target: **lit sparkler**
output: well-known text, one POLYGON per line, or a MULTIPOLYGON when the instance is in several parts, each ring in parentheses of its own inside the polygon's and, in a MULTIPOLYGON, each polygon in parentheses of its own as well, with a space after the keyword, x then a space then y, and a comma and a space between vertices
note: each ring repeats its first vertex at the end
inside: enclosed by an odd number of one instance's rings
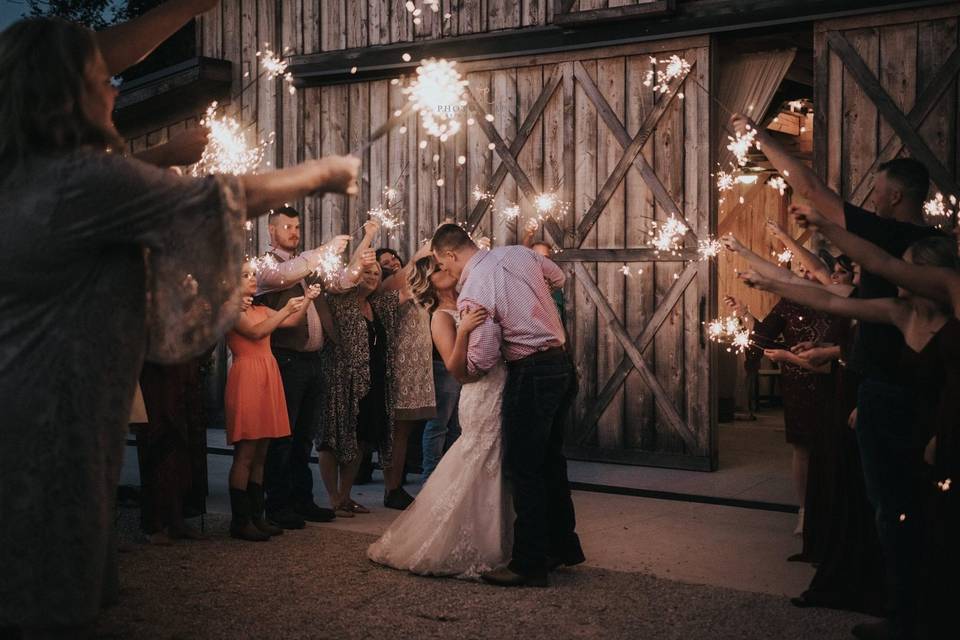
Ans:
POLYGON ((735 350, 740 353, 751 347, 752 343, 750 331, 745 327, 742 318, 735 315, 716 318, 706 323, 707 336, 713 342, 729 344, 727 351, 735 350))
POLYGON ((689 72, 691 67, 689 62, 677 55, 672 55, 671 58, 659 60, 651 56, 650 60, 653 65, 658 63, 665 66, 661 69, 656 70, 652 69, 647 71, 643 84, 652 88, 654 92, 665 93, 669 90, 669 84, 675 79, 689 72))
POLYGON ((780 176, 776 176, 772 178, 766 183, 772 188, 778 190, 780 195, 783 196, 788 186, 784 179, 780 176))
POLYGON ((202 153, 201 158, 191 169, 191 173, 196 176, 215 174, 225 174, 242 175, 256 172, 262 162, 268 142, 262 141, 253 147, 247 143, 240 123, 234 118, 224 115, 216 115, 217 102, 213 102, 208 108, 205 116, 199 123, 209 129, 208 143, 202 153))
POLYGON ((340 254, 335 252, 331 247, 321 252, 318 262, 318 265, 315 270, 316 275, 323 278, 329 283, 333 282, 342 272, 345 267, 343 260, 340 254))
POLYGON ((678 249, 682 246, 683 239, 689 228, 682 221, 671 215, 669 219, 661 224, 653 223, 658 232, 654 233, 652 230, 648 232, 653 238, 652 244, 658 252, 664 252, 677 253, 678 249))
POLYGON ((505 221, 509 221, 516 220, 519 216, 521 212, 520 206, 514 203, 513 203, 504 207, 500 211, 500 215, 501 219, 505 221))
POLYGON ((776 258, 778 265, 783 265, 789 263, 793 260, 794 256, 792 252, 788 249, 784 249, 783 251, 779 252, 772 252, 772 255, 776 258))
POLYGON ((722 243, 718 240, 709 236, 707 239, 701 240, 698 243, 698 251, 699 259, 702 261, 717 257, 723 249, 722 243))
POLYGON ((726 148, 732 152, 736 158, 739 166, 745 166, 748 160, 747 155, 751 147, 754 146, 757 133, 756 129, 751 127, 745 135, 742 135, 738 132, 735 137, 727 136, 730 141, 726 148))
POLYGON ((268 48, 256 53, 256 55, 260 60, 261 65, 268 80, 272 80, 282 76, 288 87, 288 92, 292 95, 297 91, 293 85, 293 74, 287 71, 288 62, 268 48))
POLYGON ((945 199, 942 193, 937 193, 935 197, 925 202, 923 206, 924 213, 931 218, 948 218, 954 215, 955 211, 951 208, 956 206, 958 202, 956 196, 951 195, 948 199, 945 199))
POLYGON ((407 96, 410 107, 419 113, 423 127, 427 134, 445 141, 448 137, 456 134, 462 128, 458 118, 467 104, 464 94, 468 81, 464 80, 455 68, 456 63, 442 59, 422 60, 416 70, 417 78, 401 91, 407 96))
POLYGON ((479 186, 475 186, 472 192, 473 197, 475 202, 479 202, 485 200, 489 200, 493 198, 493 194, 482 190, 479 186))

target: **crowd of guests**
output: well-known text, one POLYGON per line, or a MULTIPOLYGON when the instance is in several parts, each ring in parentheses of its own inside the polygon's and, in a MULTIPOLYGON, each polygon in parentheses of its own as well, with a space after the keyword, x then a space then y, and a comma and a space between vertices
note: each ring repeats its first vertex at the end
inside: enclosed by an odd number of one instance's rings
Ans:
MULTIPOLYGON (((916 160, 901 157, 879 165, 874 184, 872 213, 845 201, 827 187, 805 163, 788 155, 773 136, 758 128, 757 144, 806 204, 789 208, 800 227, 818 232, 837 254, 809 252, 772 222, 769 231, 794 255, 794 271, 760 258, 731 235, 723 239, 726 248, 746 258, 751 270, 739 275, 746 284, 778 294, 781 301, 760 321, 734 298, 726 301, 754 330, 748 368, 765 356, 781 366, 786 437, 794 449, 794 477, 802 506, 796 530, 803 535, 803 550, 790 560, 812 562, 818 569, 807 591, 792 601, 799 607, 819 606, 863 611, 886 618, 880 622, 857 625, 852 632, 859 638, 947 638, 956 635, 950 593, 956 593, 960 564, 958 545, 960 504, 951 483, 960 473, 958 379, 960 364, 960 263, 957 238, 924 222, 923 207, 931 182, 926 168, 916 160)), ((742 134, 755 127, 746 117, 736 116, 732 124, 742 134)))

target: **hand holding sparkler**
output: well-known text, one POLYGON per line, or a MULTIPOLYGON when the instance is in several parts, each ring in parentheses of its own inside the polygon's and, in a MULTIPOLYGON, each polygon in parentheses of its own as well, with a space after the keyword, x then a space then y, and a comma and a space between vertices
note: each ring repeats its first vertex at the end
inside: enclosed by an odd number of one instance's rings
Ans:
POLYGON ((305 297, 308 301, 312 301, 319 297, 323 290, 322 285, 314 284, 316 285, 311 285, 306 289, 304 298, 305 297))
POLYGON ((742 244, 731 232, 721 237, 720 241, 725 249, 734 253, 741 253, 745 248, 742 244))
POLYGON ((247 311, 253 304, 253 296, 244 296, 241 300, 240 311, 241 313, 247 311))
POLYGON ((773 220, 768 218, 765 223, 765 227, 768 233, 775 238, 782 240, 786 236, 786 232, 778 223, 773 220))
POLYGON ((749 287, 767 291, 771 290, 771 285, 773 284, 774 280, 754 270, 748 270, 750 271, 738 273, 738 278, 744 282, 749 287))
POLYGON ((742 137, 747 136, 751 130, 756 130, 757 128, 755 122, 747 116, 741 113, 737 113, 732 116, 730 123, 734 133, 742 137))
POLYGON ((318 192, 342 193, 348 195, 356 195, 359 191, 357 180, 360 164, 360 159, 354 156, 327 156, 314 161, 310 164, 316 170, 318 185, 313 191, 318 192))
POLYGON ((794 218, 799 226, 804 229, 808 229, 812 231, 817 231, 828 222, 824 216, 818 211, 810 206, 798 204, 792 204, 789 208, 789 212, 794 218))
POLYGON ((292 315, 303 309, 305 304, 305 296, 298 296, 289 299, 281 310, 280 313, 286 316, 292 315))

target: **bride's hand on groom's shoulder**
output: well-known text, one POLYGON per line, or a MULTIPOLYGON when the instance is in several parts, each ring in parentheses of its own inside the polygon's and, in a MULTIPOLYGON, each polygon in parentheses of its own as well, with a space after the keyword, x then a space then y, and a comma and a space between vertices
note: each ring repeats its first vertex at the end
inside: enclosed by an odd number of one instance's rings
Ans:
POLYGON ((481 325, 486 319, 488 314, 485 308, 479 307, 461 313, 460 320, 459 331, 465 333, 469 333, 481 325))

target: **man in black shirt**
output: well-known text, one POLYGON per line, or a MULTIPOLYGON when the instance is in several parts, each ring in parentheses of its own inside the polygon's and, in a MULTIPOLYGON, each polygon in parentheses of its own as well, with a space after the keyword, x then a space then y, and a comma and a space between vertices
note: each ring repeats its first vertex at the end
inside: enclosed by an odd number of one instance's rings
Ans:
MULTIPOLYGON (((849 364, 862 375, 856 411, 856 428, 867 492, 876 513, 877 526, 886 562, 891 604, 890 622, 877 625, 859 625, 852 631, 860 638, 910 637, 915 621, 914 579, 913 568, 919 545, 918 527, 920 519, 913 491, 913 471, 920 460, 911 445, 912 409, 910 393, 899 383, 898 364, 904 344, 902 334, 893 326, 862 322, 849 364)), ((756 131, 756 144, 795 192, 832 221, 900 258, 914 241, 941 233, 923 223, 923 206, 929 187, 929 174, 924 165, 914 159, 896 159, 879 165, 872 193, 873 213, 846 202, 826 185, 804 162, 792 156, 763 128, 756 131)), ((858 295, 863 298, 895 297, 898 288, 865 269, 861 274, 858 295)), ((746 116, 738 115, 731 120, 735 130, 742 135, 756 127, 746 116)))

